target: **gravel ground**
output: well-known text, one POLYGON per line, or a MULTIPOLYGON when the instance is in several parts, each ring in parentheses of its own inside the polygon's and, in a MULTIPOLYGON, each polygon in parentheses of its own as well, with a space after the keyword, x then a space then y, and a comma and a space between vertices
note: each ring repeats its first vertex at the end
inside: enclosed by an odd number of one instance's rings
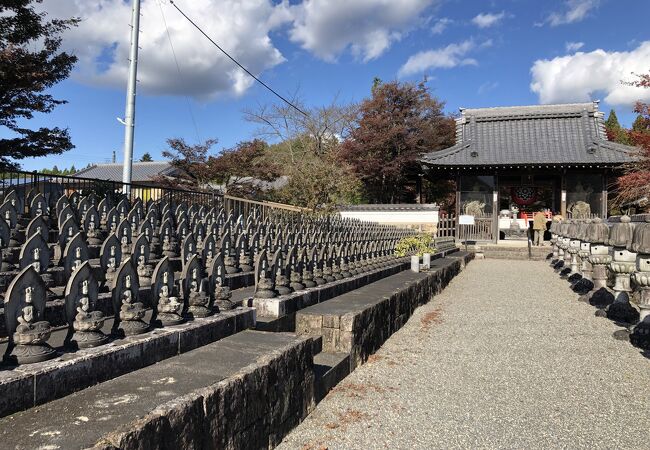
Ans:
POLYGON ((614 340, 611 333, 619 328, 606 319, 595 317, 592 306, 577 302, 577 297, 544 261, 475 260, 431 303, 418 309, 405 327, 391 337, 370 360, 347 377, 316 407, 315 411, 282 442, 280 449, 344 449, 519 448, 647 448, 650 444, 650 408, 647 401, 650 388, 650 361, 628 343, 614 340))

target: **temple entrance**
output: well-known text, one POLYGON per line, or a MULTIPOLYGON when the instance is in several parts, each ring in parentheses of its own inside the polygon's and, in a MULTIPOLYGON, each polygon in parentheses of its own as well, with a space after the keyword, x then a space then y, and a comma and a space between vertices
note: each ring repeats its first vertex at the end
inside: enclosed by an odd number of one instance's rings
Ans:
POLYGON ((527 239, 527 232, 533 219, 533 215, 539 211, 543 212, 549 222, 560 210, 561 180, 559 176, 555 177, 551 176, 528 176, 524 177, 502 176, 499 180, 499 194, 498 223, 499 239, 527 239))

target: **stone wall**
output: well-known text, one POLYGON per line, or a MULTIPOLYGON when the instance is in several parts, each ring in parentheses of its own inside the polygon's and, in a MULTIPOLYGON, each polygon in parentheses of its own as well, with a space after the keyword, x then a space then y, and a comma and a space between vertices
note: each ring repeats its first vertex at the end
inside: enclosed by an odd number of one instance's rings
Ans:
POLYGON ((99 449, 188 449, 209 448, 230 449, 276 447, 287 433, 305 418, 315 406, 314 396, 313 343, 310 338, 302 338, 272 353, 260 357, 255 363, 243 368, 233 375, 211 386, 197 390, 163 404, 142 418, 106 435, 94 448, 99 449))
POLYGON ((350 363, 353 368, 362 363, 388 339, 392 334, 403 326, 417 307, 429 301, 434 294, 442 290, 461 270, 462 258, 445 258, 432 261, 432 268, 428 271, 419 273, 405 272, 378 282, 361 297, 353 293, 341 296, 324 304, 315 305, 298 312, 296 316, 296 334, 323 337, 323 351, 351 353, 350 363))

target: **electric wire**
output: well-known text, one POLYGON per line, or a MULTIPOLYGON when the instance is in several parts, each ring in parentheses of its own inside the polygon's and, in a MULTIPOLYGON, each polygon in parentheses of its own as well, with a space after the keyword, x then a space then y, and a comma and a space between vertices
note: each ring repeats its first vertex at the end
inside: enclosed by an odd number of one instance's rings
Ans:
MULTIPOLYGON (((162 6, 162 2, 158 1, 157 3, 159 7, 163 23, 165 27, 167 36, 178 73, 181 83, 184 83, 182 72, 180 67, 171 37, 171 36, 164 13, 162 6)), ((184 95, 188 107, 189 113, 197 138, 197 142, 201 143, 201 139, 196 120, 193 111, 189 97, 186 95, 184 95)))
POLYGON ((169 0, 171 5, 202 34, 227 57, 251 77, 284 102, 298 112, 305 116, 308 116, 308 114, 292 103, 261 80, 247 69, 213 40, 210 36, 179 8, 173 0, 169 0))

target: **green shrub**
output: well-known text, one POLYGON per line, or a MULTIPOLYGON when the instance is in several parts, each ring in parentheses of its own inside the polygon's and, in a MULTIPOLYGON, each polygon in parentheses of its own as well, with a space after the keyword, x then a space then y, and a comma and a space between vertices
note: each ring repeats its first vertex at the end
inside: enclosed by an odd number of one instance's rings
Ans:
POLYGON ((420 234, 418 235, 410 236, 402 239, 396 244, 395 251, 396 256, 403 257, 411 254, 421 256, 425 253, 429 253, 433 254, 436 250, 434 244, 434 239, 432 234, 420 234))

